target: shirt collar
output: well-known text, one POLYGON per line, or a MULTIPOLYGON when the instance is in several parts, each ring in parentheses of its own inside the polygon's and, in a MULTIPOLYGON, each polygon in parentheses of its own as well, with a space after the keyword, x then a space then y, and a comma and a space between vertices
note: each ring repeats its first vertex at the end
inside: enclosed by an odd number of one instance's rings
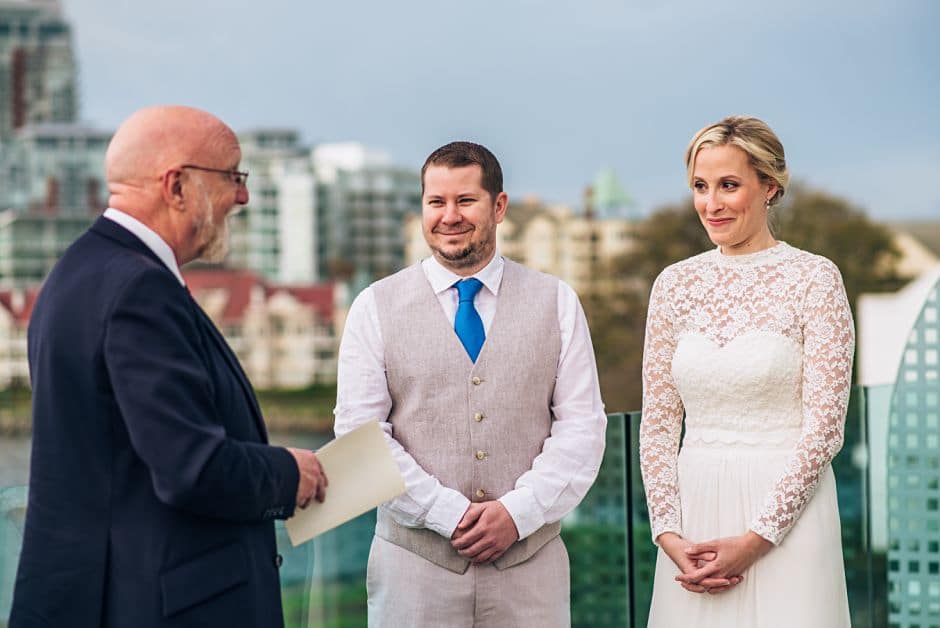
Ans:
MULTIPOLYGON (((458 275, 445 267, 432 255, 424 260, 422 264, 426 275, 435 294, 439 294, 445 290, 452 287, 458 281, 468 278, 458 275)), ((493 295, 498 295, 504 268, 504 260, 497 249, 492 259, 485 267, 471 276, 477 278, 493 295)))
POLYGON ((169 269, 184 287, 185 282, 182 276, 174 254, 170 246, 155 232, 143 223, 123 211, 110 207, 104 212, 103 216, 119 224, 141 240, 169 269))

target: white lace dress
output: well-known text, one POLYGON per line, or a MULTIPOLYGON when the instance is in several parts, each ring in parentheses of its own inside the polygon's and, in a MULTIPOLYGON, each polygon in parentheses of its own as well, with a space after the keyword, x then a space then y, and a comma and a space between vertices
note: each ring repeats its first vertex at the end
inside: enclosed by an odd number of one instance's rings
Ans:
POLYGON ((777 546, 746 571, 744 581, 726 593, 712 595, 687 592, 673 579, 680 571, 661 549, 658 554, 649 626, 657 628, 712 627, 769 628, 838 628, 850 625, 844 575, 835 480, 829 463, 842 446, 854 347, 853 324, 840 274, 833 262, 782 243, 750 255, 725 256, 715 249, 665 268, 654 284, 650 303, 643 363, 644 400, 640 442, 641 463, 654 538, 669 530, 695 542, 740 535, 751 529, 777 546), (686 432, 679 450, 683 413, 686 432))

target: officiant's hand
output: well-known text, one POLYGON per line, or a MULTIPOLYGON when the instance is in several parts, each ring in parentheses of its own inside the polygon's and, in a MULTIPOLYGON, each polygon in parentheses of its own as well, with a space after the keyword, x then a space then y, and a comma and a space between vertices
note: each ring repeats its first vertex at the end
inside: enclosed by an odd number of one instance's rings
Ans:
POLYGON ((734 574, 742 574, 753 564, 773 548, 773 544, 750 530, 742 536, 728 537, 690 545, 683 550, 690 560, 701 560, 701 557, 714 555, 714 559, 709 561, 694 571, 685 572, 675 578, 682 584, 700 584, 707 579, 716 578, 729 578, 734 574))
MULTIPOLYGON (((695 572, 715 559, 716 555, 714 552, 702 552, 693 556, 688 553, 688 548, 696 546, 691 542, 672 532, 665 532, 658 537, 657 542, 663 550, 676 565, 683 575, 695 572)), ((679 581, 682 587, 691 592, 717 594, 728 590, 742 581, 742 577, 736 575, 729 577, 708 577, 696 582, 679 581)))
POLYGON ((512 518, 501 502, 497 500, 480 503, 471 503, 458 525, 452 537, 452 545, 462 557, 469 558, 475 565, 495 561, 519 538, 518 531, 512 518))
POLYGON ((322 503, 325 497, 328 480, 322 467, 314 452, 305 449, 287 448, 288 452, 292 454, 297 464, 300 477, 295 504, 302 509, 307 506, 312 498, 316 501, 322 503))

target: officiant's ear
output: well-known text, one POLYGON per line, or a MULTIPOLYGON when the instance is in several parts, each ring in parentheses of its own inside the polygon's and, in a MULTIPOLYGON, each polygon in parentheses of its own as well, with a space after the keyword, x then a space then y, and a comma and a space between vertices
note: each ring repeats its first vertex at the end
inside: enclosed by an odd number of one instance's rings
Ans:
POLYGON ((183 200, 182 169, 176 168, 172 168, 165 171, 161 181, 161 192, 164 202, 170 207, 174 209, 182 210, 184 205, 183 200))

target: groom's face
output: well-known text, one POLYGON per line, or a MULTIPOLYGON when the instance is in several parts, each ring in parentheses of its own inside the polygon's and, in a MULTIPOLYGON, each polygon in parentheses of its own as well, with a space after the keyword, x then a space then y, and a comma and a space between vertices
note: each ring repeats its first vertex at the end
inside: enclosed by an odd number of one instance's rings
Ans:
POLYGON ((508 196, 503 191, 494 199, 482 186, 482 169, 477 165, 453 168, 432 165, 424 172, 424 191, 422 199, 423 230, 426 241, 440 263, 459 275, 468 276, 483 268, 493 257, 496 244, 496 225, 503 221, 508 203, 508 196))

